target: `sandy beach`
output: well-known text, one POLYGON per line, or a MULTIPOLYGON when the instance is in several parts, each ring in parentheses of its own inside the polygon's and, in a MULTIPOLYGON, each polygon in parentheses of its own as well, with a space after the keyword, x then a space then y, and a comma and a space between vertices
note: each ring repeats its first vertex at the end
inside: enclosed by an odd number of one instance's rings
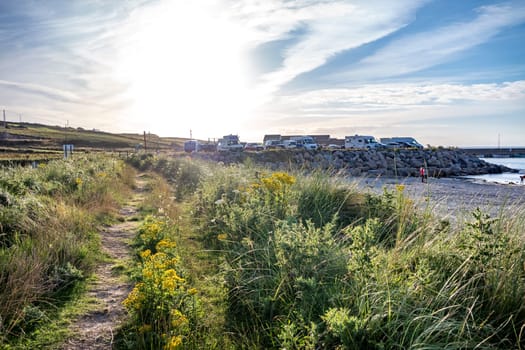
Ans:
POLYGON ((361 189, 375 193, 382 193, 384 189, 395 190, 396 184, 403 184, 405 194, 414 200, 420 207, 425 208, 428 204, 434 213, 445 218, 453 218, 470 217, 470 213, 477 207, 494 216, 503 211, 516 212, 516 207, 525 208, 525 185, 514 185, 490 183, 459 178, 428 178, 427 183, 422 183, 420 178, 398 178, 379 177, 375 178, 350 178, 361 189))

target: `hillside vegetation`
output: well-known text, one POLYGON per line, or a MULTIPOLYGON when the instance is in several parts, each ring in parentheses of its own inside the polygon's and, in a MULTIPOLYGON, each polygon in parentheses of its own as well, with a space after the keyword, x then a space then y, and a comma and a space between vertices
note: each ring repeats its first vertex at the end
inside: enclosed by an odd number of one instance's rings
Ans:
POLYGON ((15 123, 9 122, 6 129, 2 124, 0 128, 0 160, 17 160, 21 159, 38 160, 44 160, 62 157, 62 144, 73 144, 76 151, 81 152, 106 151, 135 151, 136 148, 165 151, 182 148, 183 138, 163 138, 156 135, 147 133, 145 138, 143 134, 120 134, 77 128, 55 126, 27 123, 15 123), (146 137, 146 146, 143 142, 146 137))
POLYGON ((99 225, 112 221, 121 200, 126 197, 133 180, 133 171, 121 161, 99 155, 80 156, 76 155, 74 159, 51 161, 36 168, 26 167, 0 167, 0 349, 9 344, 21 344, 19 348, 42 348, 42 344, 31 346, 24 343, 43 329, 56 332, 53 337, 59 339, 66 329, 58 326, 58 316, 63 308, 78 297, 86 280, 99 260, 104 258, 100 253, 99 225))
MULTIPOLYGON (((133 245, 136 253, 130 266, 121 266, 135 286, 123 303, 129 318, 115 336, 114 349, 277 349, 521 349, 525 347, 525 235, 525 208, 515 208, 494 218, 476 209, 470 217, 451 223, 432 214, 432 203, 419 210, 405 194, 403 185, 379 195, 362 192, 344 180, 320 172, 307 174, 274 172, 247 164, 229 165, 140 153, 128 158, 128 164, 151 175, 137 220, 141 220, 133 245)), ((100 259, 100 225, 114 220, 113 214, 133 184, 134 172, 119 160, 103 155, 75 156, 67 160, 52 161, 34 168, 26 167, 1 168, 0 178, 0 349, 56 348, 68 333, 65 319, 76 312, 70 306, 83 297, 83 287, 100 259)))
POLYGON ((131 159, 131 164, 142 170, 154 170, 166 178, 172 187, 156 194, 150 205, 151 218, 138 237, 136 287, 126 302, 134 320, 121 334, 126 343, 139 348, 190 348, 385 349, 466 349, 523 348, 525 344, 525 265, 524 208, 493 218, 478 210, 455 226, 432 215, 431 206, 421 211, 404 194, 403 185, 381 195, 364 194, 345 182, 320 173, 307 175, 273 172, 247 165, 227 166, 181 159, 170 159, 141 155, 131 159), (167 264, 168 250, 177 266, 167 264), (175 197, 181 210, 173 210, 175 197))

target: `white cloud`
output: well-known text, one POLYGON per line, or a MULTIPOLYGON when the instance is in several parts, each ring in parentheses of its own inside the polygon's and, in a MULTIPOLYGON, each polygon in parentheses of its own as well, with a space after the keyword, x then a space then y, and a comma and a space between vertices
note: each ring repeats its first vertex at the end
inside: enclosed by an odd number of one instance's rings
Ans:
POLYGON ((523 144, 523 138, 518 131, 524 128, 519 124, 506 122, 525 112, 525 80, 495 84, 432 84, 371 84, 356 88, 318 90, 292 95, 282 96, 269 108, 265 110, 265 120, 259 122, 256 127, 269 133, 328 134, 337 137, 358 133, 369 134, 379 137, 410 135, 420 139, 424 144, 443 145, 454 145, 483 144, 483 138, 492 137, 491 130, 507 130, 509 144, 518 145, 523 144))
POLYGON ((400 75, 418 71, 452 60, 460 53, 486 42, 507 27, 521 23, 525 21, 525 4, 507 4, 481 7, 477 10, 478 16, 472 21, 458 23, 428 31, 406 36, 393 41, 370 56, 365 58, 346 73, 344 77, 356 79, 381 78, 400 75))
POLYGON ((355 88, 326 89, 312 91, 294 95, 282 96, 281 101, 287 108, 308 111, 324 111, 329 114, 333 112, 365 112, 381 110, 395 110, 430 106, 449 105, 463 103, 493 102, 518 101, 525 102, 525 80, 514 82, 466 85, 462 84, 383 84, 367 85, 355 88))
POLYGON ((33 94, 40 95, 53 99, 59 100, 65 102, 77 103, 80 102, 80 98, 74 93, 47 86, 29 83, 11 82, 13 81, 0 80, 0 86, 6 87, 19 90, 29 94, 33 94))
POLYGON ((253 0, 248 0, 234 7, 236 13, 234 17, 246 30, 248 41, 253 45, 274 40, 290 38, 292 30, 300 30, 293 39, 297 41, 285 51, 281 68, 261 77, 262 84, 261 89, 267 93, 271 93, 301 74, 315 69, 325 64, 332 56, 345 50, 351 49, 376 40, 394 32, 407 24, 417 8, 423 5, 425 1, 386 1, 374 0, 357 2, 341 1, 300 1, 290 2, 277 0, 261 2, 253 0))

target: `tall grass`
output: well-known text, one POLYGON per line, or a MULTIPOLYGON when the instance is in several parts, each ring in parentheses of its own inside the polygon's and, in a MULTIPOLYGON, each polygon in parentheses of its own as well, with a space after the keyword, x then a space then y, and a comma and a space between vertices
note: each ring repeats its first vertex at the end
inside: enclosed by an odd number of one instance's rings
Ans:
POLYGON ((308 176, 267 171, 244 166, 224 166, 191 163, 201 168, 196 173, 199 179, 194 195, 187 198, 195 224, 193 235, 200 235, 204 247, 220 250, 224 260, 221 275, 228 291, 225 330, 236 342, 237 348, 291 348, 406 349, 525 348, 525 263, 524 208, 513 208, 511 214, 492 217, 476 209, 463 223, 453 227, 428 212, 421 212, 405 194, 403 185, 379 195, 364 194, 342 181, 319 174, 308 176))
POLYGON ((76 293, 77 287, 91 272, 96 262, 99 242, 98 225, 103 221, 107 221, 118 204, 118 195, 125 196, 122 180, 130 170, 121 163, 109 158, 76 156, 73 160, 48 162, 35 169, 21 167, 0 169, 0 220, 0 344, 11 342, 23 335, 29 335, 44 324, 62 303, 76 293))

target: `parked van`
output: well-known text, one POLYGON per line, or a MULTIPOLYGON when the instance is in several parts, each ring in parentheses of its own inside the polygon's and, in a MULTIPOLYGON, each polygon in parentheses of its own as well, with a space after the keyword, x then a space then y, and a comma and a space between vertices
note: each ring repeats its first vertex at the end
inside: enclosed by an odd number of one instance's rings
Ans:
POLYGON ((284 148, 284 147, 283 143, 279 140, 266 140, 264 144, 264 148, 265 150, 270 149, 280 149, 284 148))
POLYGON ((219 139, 217 146, 217 151, 242 151, 244 147, 243 146, 239 141, 239 137, 236 135, 230 135, 232 134, 223 137, 223 138, 219 139))
POLYGON ((284 140, 283 143, 284 148, 289 149, 293 149, 297 148, 297 141, 295 140, 284 140))
POLYGON ((295 140, 296 142, 296 147, 299 148, 303 148, 309 150, 317 150, 319 147, 315 141, 311 136, 295 136, 290 138, 292 139, 290 140, 295 140))
POLYGON ((373 136, 363 135, 356 135, 352 136, 345 136, 345 149, 380 149, 385 148, 385 145, 377 141, 373 136))
POLYGON ((423 149, 424 147, 413 138, 411 137, 393 137, 389 138, 381 138, 381 142, 385 144, 389 148, 410 148, 423 149))
POLYGON ((184 151, 189 153, 194 152, 198 152, 200 148, 200 145, 198 141, 196 140, 187 140, 189 141, 185 141, 183 147, 184 147, 184 151))

